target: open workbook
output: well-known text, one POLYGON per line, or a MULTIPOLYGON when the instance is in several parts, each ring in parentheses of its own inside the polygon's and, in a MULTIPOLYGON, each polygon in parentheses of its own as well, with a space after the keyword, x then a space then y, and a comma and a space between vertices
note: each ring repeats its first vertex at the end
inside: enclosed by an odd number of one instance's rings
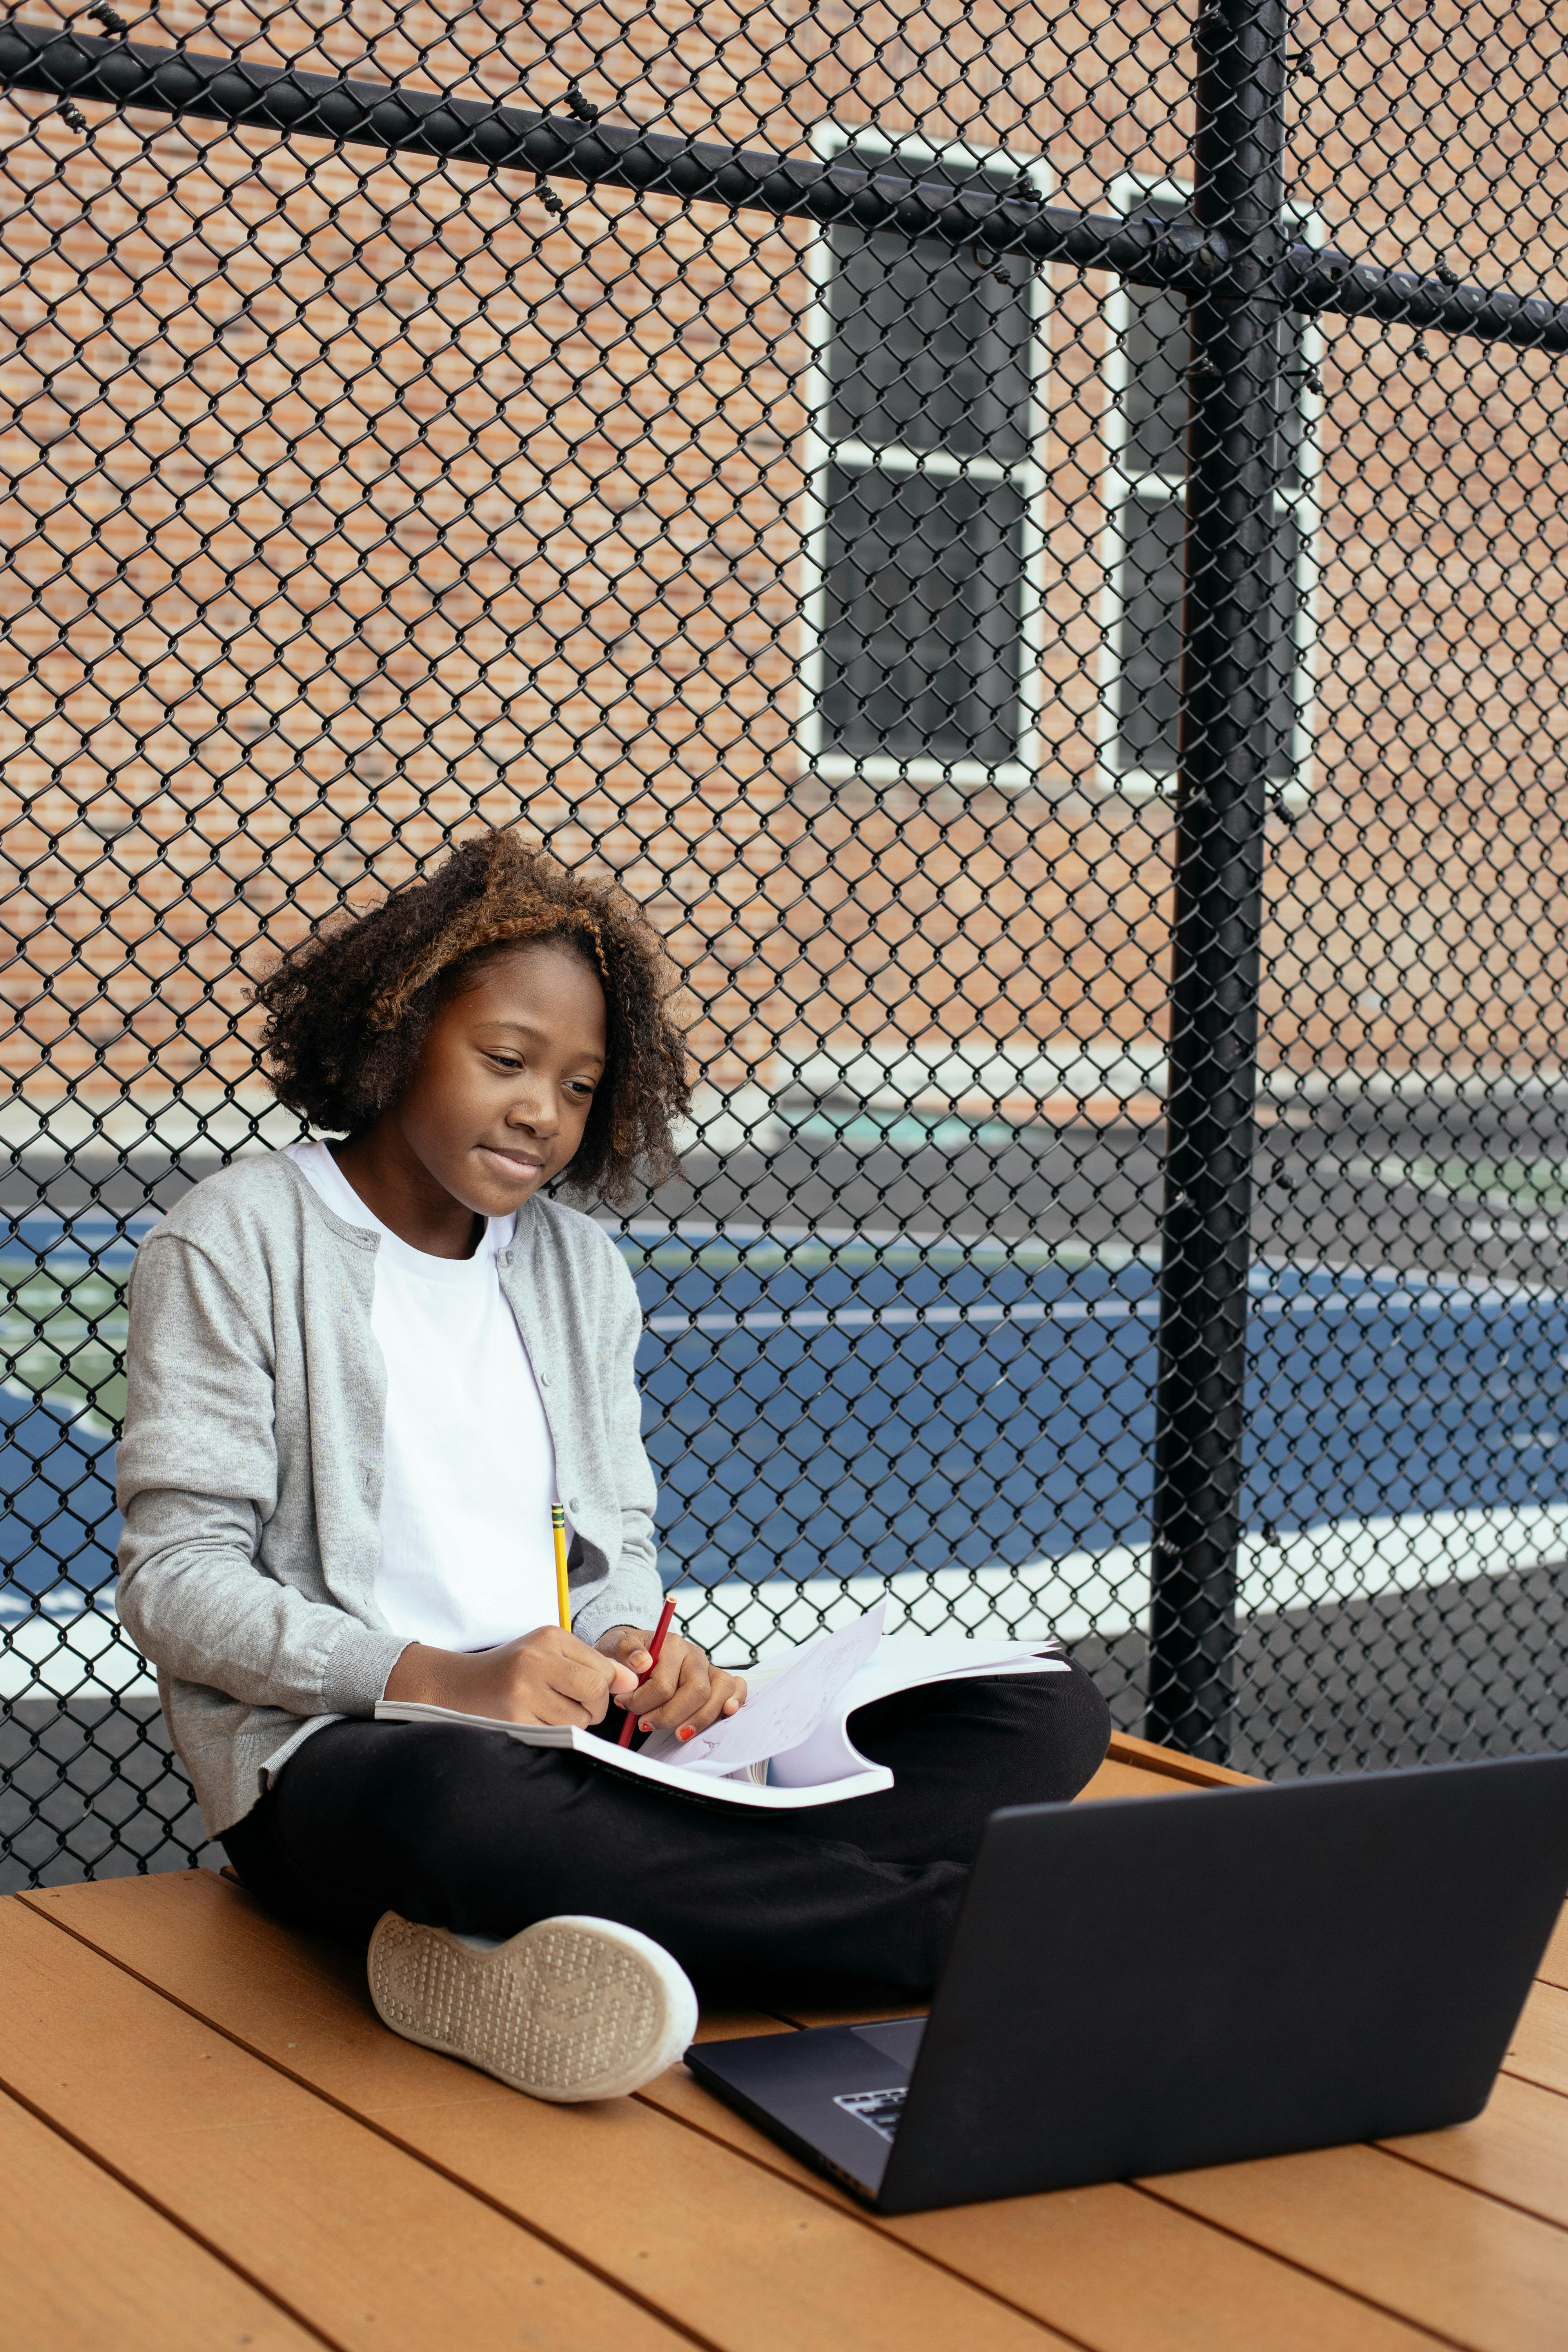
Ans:
POLYGON ((416 1703, 380 1703, 378 1719, 446 1723, 500 1731, 530 1746, 569 1749, 605 1767, 710 1799, 762 1808, 794 1809, 854 1798, 892 1787, 893 1774, 858 1753, 848 1736, 848 1718, 859 1707, 900 1691, 932 1683, 994 1675, 1068 1671, 1054 1641, 987 1641, 906 1631, 884 1635, 885 1601, 851 1623, 826 1634, 784 1662, 746 1669, 749 1696, 743 1708, 684 1745, 669 1732, 654 1732, 636 1749, 574 1727, 526 1726, 416 1703))

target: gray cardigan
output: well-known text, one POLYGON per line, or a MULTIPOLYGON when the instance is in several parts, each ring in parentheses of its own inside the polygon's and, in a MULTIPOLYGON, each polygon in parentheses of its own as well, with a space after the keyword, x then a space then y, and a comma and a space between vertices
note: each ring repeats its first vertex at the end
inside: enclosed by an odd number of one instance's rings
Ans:
MULTIPOLYGON (((265 1764, 313 1718, 371 1715, 405 1641, 390 1630, 374 1602, 384 1464, 384 1366, 370 1327, 378 1237, 337 1217, 282 1154, 241 1160, 196 1185, 141 1244, 131 1282, 126 1420, 118 1458, 120 1617, 158 1673, 163 1708, 211 1836, 232 1825, 258 1801, 265 1764)), ((526 1202, 499 1270, 537 1378, 555 1450, 560 1490, 574 1528, 571 1580, 574 1630, 590 1641, 616 1622, 653 1625, 661 1603, 653 1531, 654 1482, 642 1443, 633 1364, 642 1321, 631 1275, 609 1234, 590 1219, 547 1198, 526 1202)))

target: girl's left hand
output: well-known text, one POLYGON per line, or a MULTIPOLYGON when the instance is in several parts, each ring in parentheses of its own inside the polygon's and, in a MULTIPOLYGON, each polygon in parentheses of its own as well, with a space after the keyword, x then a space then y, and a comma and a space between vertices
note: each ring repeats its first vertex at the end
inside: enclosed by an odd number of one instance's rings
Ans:
MULTIPOLYGON (((666 1638, 658 1664, 636 1691, 616 1697, 615 1704, 633 1715, 641 1729, 671 1728, 683 1739, 689 1739, 721 1717, 733 1715, 745 1703, 746 1688, 744 1678, 712 1666, 700 1647, 670 1632, 666 1638)), ((594 1646, 642 1676, 651 1665, 651 1632, 623 1626, 609 1629, 594 1646)))

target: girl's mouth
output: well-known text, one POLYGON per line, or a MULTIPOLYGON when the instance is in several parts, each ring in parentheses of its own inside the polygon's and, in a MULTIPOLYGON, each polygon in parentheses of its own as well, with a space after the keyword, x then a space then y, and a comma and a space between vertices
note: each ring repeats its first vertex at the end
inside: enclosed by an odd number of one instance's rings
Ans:
POLYGON ((545 1163, 542 1156, 513 1151, 492 1146, 481 1145, 478 1148, 485 1158, 497 1166, 498 1170, 515 1181, 527 1181, 542 1172, 545 1163))

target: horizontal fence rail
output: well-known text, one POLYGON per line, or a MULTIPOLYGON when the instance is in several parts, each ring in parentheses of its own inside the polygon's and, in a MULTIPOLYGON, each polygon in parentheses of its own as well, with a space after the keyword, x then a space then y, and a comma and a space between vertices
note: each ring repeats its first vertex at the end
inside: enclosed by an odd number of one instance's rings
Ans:
MULTIPOLYGON (((902 173, 720 148, 610 121, 584 121, 260 63, 50 28, 14 18, 0 26, 0 84, 55 98, 99 102, 502 170, 829 223, 844 219, 870 233, 880 228, 1123 276, 1132 282, 1196 293, 1222 279, 1233 259, 1225 233, 1082 215, 971 184, 938 194, 902 173)), ((1568 302, 1360 264, 1335 251, 1291 246, 1275 265, 1279 296, 1297 310, 1367 317, 1555 352, 1568 352, 1568 302)))

